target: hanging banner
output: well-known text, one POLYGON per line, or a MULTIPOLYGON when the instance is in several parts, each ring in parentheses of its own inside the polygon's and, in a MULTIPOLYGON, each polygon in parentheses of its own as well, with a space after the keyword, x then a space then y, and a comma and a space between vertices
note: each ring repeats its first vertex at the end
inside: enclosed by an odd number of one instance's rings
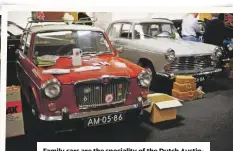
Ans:
POLYGON ((37 21, 52 21, 56 22, 59 21, 63 21, 63 19, 64 15, 68 13, 69 15, 73 16, 74 20, 74 22, 77 22, 79 17, 78 16, 78 12, 32 12, 32 20, 37 21))

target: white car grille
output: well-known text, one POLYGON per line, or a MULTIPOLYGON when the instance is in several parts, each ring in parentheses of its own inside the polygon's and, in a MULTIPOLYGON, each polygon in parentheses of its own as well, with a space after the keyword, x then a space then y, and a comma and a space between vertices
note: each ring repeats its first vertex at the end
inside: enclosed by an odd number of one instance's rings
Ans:
POLYGON ((170 67, 171 70, 190 70, 203 69, 211 67, 214 67, 215 65, 213 63, 210 55, 207 55, 203 56, 195 56, 183 57, 179 57, 175 59, 177 60, 173 62, 170 67))

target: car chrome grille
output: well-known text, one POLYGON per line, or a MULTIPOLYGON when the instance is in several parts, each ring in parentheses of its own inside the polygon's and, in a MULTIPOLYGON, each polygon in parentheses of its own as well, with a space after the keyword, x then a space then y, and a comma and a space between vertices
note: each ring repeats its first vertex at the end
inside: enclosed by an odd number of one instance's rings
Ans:
POLYGON ((103 80, 97 79, 98 80, 93 80, 82 82, 75 84, 75 90, 77 105, 80 109, 92 108, 109 105, 122 103, 125 102, 128 88, 129 82, 128 78, 109 78, 109 82, 106 84, 104 84, 103 80), (113 101, 110 103, 106 103, 105 99, 106 99, 107 94, 113 96, 113 101))
POLYGON ((210 55, 206 55, 204 56, 197 56, 183 57, 179 57, 171 64, 170 69, 173 70, 189 70, 202 69, 207 68, 215 66, 211 64, 212 60, 210 55))

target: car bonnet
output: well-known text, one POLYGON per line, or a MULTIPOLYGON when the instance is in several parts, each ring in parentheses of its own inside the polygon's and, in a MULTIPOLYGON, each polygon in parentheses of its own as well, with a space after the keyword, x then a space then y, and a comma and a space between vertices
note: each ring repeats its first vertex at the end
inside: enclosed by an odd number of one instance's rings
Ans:
POLYGON ((84 59, 82 61, 82 65, 80 66, 75 66, 77 67, 72 66, 72 59, 68 58, 59 58, 54 66, 48 67, 49 68, 44 68, 40 67, 39 69, 42 75, 44 71, 54 69, 68 69, 65 71, 70 71, 67 73, 59 73, 61 74, 53 73, 54 74, 50 73, 52 75, 56 78, 63 84, 69 84, 84 80, 93 79, 97 79, 103 76, 115 76, 134 77, 139 73, 139 70, 133 70, 130 66, 130 64, 126 63, 123 62, 116 57, 108 57, 104 58, 96 57, 90 57, 92 58, 84 59))

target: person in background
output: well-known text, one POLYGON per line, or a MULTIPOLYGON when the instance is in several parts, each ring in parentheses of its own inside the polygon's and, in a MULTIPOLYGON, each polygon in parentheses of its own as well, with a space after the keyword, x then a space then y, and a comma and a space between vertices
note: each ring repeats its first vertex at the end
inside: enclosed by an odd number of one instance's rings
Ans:
POLYGON ((199 13, 191 13, 189 14, 183 18, 182 25, 182 29, 181 33, 182 35, 182 39, 185 40, 199 42, 199 39, 197 37, 197 33, 200 33, 200 26, 199 26, 197 18, 198 14, 199 13))
POLYGON ((204 40, 204 43, 211 44, 215 45, 220 46, 222 45, 224 40, 226 37, 225 38, 226 32, 226 28, 224 22, 219 19, 218 18, 218 14, 212 14, 212 20, 211 20, 207 22, 205 32, 203 36, 204 40))

